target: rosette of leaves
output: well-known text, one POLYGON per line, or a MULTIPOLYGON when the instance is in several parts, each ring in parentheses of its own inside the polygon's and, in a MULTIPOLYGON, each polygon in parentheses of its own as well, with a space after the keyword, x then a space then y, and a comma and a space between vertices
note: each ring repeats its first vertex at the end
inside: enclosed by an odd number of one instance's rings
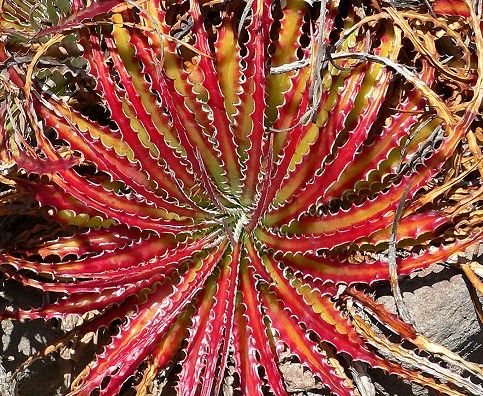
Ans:
MULTIPOLYGON (((35 32, 25 44, 2 42, 3 78, 15 93, 26 121, 21 125, 4 116, 1 138, 11 200, 28 197, 41 205, 39 214, 54 228, 32 240, 3 247, 0 269, 5 277, 49 293, 53 301, 38 308, 6 310, 1 317, 21 320, 63 318, 76 313, 84 318, 73 331, 26 362, 46 355, 76 339, 108 327, 113 334, 72 383, 70 395, 115 394, 132 386, 139 395, 146 394, 155 376, 177 358, 180 366, 176 388, 180 395, 218 395, 229 367, 238 379, 233 386, 245 395, 288 394, 277 363, 287 351, 304 365, 335 395, 367 394, 362 379, 367 364, 450 395, 482 394, 483 369, 419 335, 412 326, 378 305, 366 291, 376 281, 390 280, 397 296, 397 277, 447 260, 477 242, 481 235, 481 131, 477 117, 483 94, 483 42, 477 7, 470 1, 438 1, 430 11, 423 3, 416 9, 393 9, 390 4, 373 2, 233 0, 228 2, 172 1, 149 0, 140 2, 107 0, 85 6, 76 1, 69 15, 35 32), (43 56, 60 50, 63 37, 75 31, 85 62, 85 96, 63 95, 42 87, 43 56), (22 64, 8 64, 19 52, 31 58, 22 64)), ((466 267, 477 287, 480 267, 466 267)))

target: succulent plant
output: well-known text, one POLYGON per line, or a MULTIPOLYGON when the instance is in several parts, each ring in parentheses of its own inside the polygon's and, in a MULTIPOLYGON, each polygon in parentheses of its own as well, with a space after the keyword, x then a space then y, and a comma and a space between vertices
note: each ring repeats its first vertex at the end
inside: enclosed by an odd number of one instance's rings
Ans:
MULTIPOLYGON (((56 16, 49 27, 40 16, 37 26, 14 10, 15 1, 5 1, 0 24, 3 91, 1 143, 3 216, 20 215, 15 203, 30 199, 41 205, 24 211, 41 219, 27 237, 2 246, 0 270, 6 278, 49 293, 53 301, 38 308, 7 310, 0 315, 5 319, 64 318, 74 313, 84 318, 73 331, 25 363, 64 347, 69 341, 108 327, 113 331, 95 357, 73 380, 70 395, 113 395, 130 386, 140 395, 146 394, 155 376, 176 358, 181 365, 176 389, 180 395, 218 395, 229 367, 234 367, 235 387, 245 395, 288 394, 278 363, 286 351, 305 365, 333 395, 365 394, 360 380, 366 364, 451 395, 482 394, 483 370, 415 332, 397 299, 402 321, 365 293, 378 281, 390 281, 398 297, 397 277, 445 261, 475 244, 481 236, 481 129, 478 118, 483 92, 483 42, 477 7, 469 1, 436 1, 428 11, 424 2, 397 10, 387 3, 357 1, 247 0, 219 1, 107 0, 85 5, 78 1, 53 8, 56 16), (82 59, 74 68, 72 59, 82 59)), ((464 267, 477 285, 476 267, 464 267)))

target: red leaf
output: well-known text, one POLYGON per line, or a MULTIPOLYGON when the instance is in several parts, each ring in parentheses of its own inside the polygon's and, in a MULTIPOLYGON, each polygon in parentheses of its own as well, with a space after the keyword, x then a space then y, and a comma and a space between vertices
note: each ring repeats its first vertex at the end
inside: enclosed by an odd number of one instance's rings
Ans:
POLYGON ((124 0, 102 0, 94 1, 90 6, 84 7, 79 5, 80 0, 73 0, 72 10, 75 12, 59 25, 44 29, 37 33, 38 38, 51 34, 82 27, 82 23, 88 20, 91 20, 101 15, 110 13, 118 6, 124 3, 124 0))
POLYGON ((440 15, 457 16, 468 17, 470 16, 470 12, 467 5, 465 1, 461 0, 435 0, 433 3, 433 10, 436 14, 440 15))

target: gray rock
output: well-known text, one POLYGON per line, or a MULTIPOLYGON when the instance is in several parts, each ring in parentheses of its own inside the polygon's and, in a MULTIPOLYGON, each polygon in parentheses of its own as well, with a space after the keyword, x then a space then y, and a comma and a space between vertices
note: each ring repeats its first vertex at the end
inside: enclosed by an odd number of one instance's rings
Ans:
MULTIPOLYGON (((16 380, 11 380, 10 375, 27 357, 40 350, 44 346, 58 338, 61 332, 53 326, 53 322, 46 322, 39 320, 21 322, 8 320, 2 320, 0 324, 0 396, 28 396, 32 395, 45 396, 52 396, 65 394, 66 389, 64 383, 69 370, 69 364, 61 358, 54 359, 48 358, 35 362, 26 370, 20 374, 16 380)), ((25 308, 40 305, 45 297, 39 291, 32 289, 27 292, 12 282, 5 281, 1 288, 3 296, 0 300, 0 309, 11 309, 12 301, 18 306, 25 308)))
MULTIPOLYGON (((424 271, 400 281, 400 285, 405 305, 418 332, 424 335, 433 341, 441 344, 471 361, 478 363, 483 363, 483 333, 464 279, 460 272, 440 265, 435 265, 424 271)), ((439 394, 414 384, 409 384, 393 376, 389 377, 377 370, 372 370, 372 375, 376 383, 378 394, 388 396, 430 396, 439 394)), ((378 301, 385 304, 391 311, 395 313, 395 303, 388 286, 378 289, 378 301)))
POLYGON ((305 369, 303 365, 299 363, 285 362, 287 363, 280 364, 279 367, 284 379, 288 391, 293 392, 299 392, 304 391, 313 390, 317 388, 321 388, 321 386, 317 384, 315 379, 313 375, 309 370, 305 369))

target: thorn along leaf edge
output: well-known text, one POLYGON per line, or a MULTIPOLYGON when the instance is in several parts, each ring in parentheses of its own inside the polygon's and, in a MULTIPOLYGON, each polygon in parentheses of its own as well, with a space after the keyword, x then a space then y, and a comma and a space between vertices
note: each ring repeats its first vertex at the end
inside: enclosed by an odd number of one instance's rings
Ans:
MULTIPOLYGON (((397 295, 397 277, 442 262, 451 262, 481 238, 481 144, 483 132, 478 116, 483 96, 483 41, 480 23, 481 7, 468 0, 409 2, 394 8, 386 2, 233 0, 229 1, 106 0, 85 4, 79 0, 56 4, 4 0, 0 16, 1 104, 0 154, 2 193, 0 215, 34 217, 36 224, 0 249, 0 270, 5 278, 50 294, 45 305, 24 310, 16 306, 0 313, 2 319, 24 320, 62 318, 75 314, 83 317, 73 331, 28 359, 17 371, 69 344, 71 339, 111 328, 91 363, 78 370, 68 395, 115 395, 132 387, 137 395, 149 394, 154 379, 170 364, 179 363, 176 390, 181 395, 218 395, 229 370, 238 379, 231 385, 244 395, 289 394, 278 364, 287 352, 309 369, 331 395, 364 395, 359 375, 368 365, 449 395, 482 394, 483 369, 423 337, 412 326, 376 303, 369 292, 375 281, 390 280, 397 295)), ((478 271, 465 266, 477 286, 478 271)))

